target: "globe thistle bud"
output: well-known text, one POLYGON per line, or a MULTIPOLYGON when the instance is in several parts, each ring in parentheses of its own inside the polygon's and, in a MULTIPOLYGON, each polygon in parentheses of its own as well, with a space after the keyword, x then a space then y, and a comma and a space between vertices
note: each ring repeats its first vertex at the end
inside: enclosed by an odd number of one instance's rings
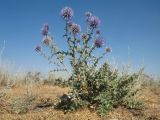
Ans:
POLYGON ((68 7, 64 7, 61 11, 61 13, 60 13, 63 19, 68 21, 69 19, 70 21, 74 13, 72 8, 68 7))
POLYGON ((49 36, 45 37, 43 41, 42 40, 43 44, 45 44, 47 46, 49 46, 52 42, 52 41, 51 37, 47 37, 49 36))
POLYGON ((98 27, 100 23, 100 19, 98 17, 94 16, 93 16, 89 18, 89 26, 92 28, 97 28, 98 27))
POLYGON ((85 13, 86 17, 91 17, 92 15, 92 13, 88 11, 88 12, 85 13))
POLYGON ((67 24, 70 29, 71 27, 74 23, 72 21, 68 21, 67 24))
POLYGON ((106 52, 108 53, 112 52, 112 48, 108 47, 107 49, 106 47, 106 52))
POLYGON ((100 30, 98 28, 96 31, 97 36, 98 35, 100 34, 100 30))
POLYGON ((37 52, 41 52, 42 50, 41 46, 39 45, 38 44, 35 48, 36 53, 37 52))
POLYGON ((82 34, 81 37, 82 40, 86 40, 90 37, 86 34, 82 34))
POLYGON ((99 48, 103 46, 104 44, 104 40, 103 39, 99 37, 99 38, 96 39, 94 43, 94 46, 97 48, 99 48))
POLYGON ((71 29, 71 31, 74 35, 80 32, 81 30, 80 25, 73 23, 70 29, 71 29))
POLYGON ((41 32, 43 36, 47 36, 49 31, 49 25, 48 24, 44 24, 44 25, 41 30, 41 32))

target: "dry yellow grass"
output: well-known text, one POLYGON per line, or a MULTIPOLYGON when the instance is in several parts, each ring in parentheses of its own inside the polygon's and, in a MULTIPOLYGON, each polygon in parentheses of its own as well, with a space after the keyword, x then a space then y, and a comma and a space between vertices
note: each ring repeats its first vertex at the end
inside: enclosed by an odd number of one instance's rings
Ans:
POLYGON ((60 96, 63 94, 68 92, 70 90, 67 88, 61 88, 57 86, 47 85, 34 85, 30 86, 24 85, 20 85, 22 86, 16 86, 12 88, 13 89, 7 91, 6 95, 4 97, 0 98, 0 120, 159 120, 160 118, 160 92, 159 94, 155 93, 152 89, 148 87, 144 88, 142 93, 144 93, 139 98, 144 100, 146 106, 144 110, 139 111, 133 110, 129 110, 125 108, 120 107, 115 109, 106 116, 101 118, 96 112, 97 111, 90 110, 87 108, 79 110, 78 111, 64 114, 64 112, 59 110, 55 110, 52 106, 48 105, 49 106, 42 106, 47 104, 45 103, 54 103, 58 100, 58 96, 60 96), (12 111, 11 105, 14 100, 18 97, 22 98, 20 99, 25 99, 28 97, 33 97, 32 101, 30 102, 32 103, 29 109, 26 113, 18 114, 17 113, 12 111))

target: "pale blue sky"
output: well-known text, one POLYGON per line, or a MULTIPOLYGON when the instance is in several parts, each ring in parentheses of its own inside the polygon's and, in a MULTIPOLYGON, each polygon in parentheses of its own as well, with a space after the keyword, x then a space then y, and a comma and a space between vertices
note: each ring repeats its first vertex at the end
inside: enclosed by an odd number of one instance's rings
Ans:
POLYGON ((65 6, 69 6, 73 8, 75 13, 74 17, 74 21, 83 26, 84 26, 84 14, 86 11, 90 11, 101 19, 101 27, 103 38, 107 40, 106 44, 112 46, 113 52, 107 57, 110 59, 113 57, 119 61, 124 62, 124 63, 128 61, 128 45, 130 48, 130 58, 134 66, 140 66, 143 60, 146 72, 159 75, 160 71, 160 17, 160 0, 0 0, 0 48, 2 45, 4 39, 6 42, 6 48, 4 53, 3 58, 15 63, 16 68, 20 67, 25 70, 38 69, 36 70, 49 71, 53 66, 49 68, 47 61, 38 55, 34 51, 34 47, 40 42, 42 37, 40 33, 40 30, 43 24, 47 22, 51 25, 51 31, 55 38, 56 42, 60 48, 66 48, 64 43, 64 39, 62 39, 63 28, 64 24, 63 21, 59 15, 61 9, 65 6))

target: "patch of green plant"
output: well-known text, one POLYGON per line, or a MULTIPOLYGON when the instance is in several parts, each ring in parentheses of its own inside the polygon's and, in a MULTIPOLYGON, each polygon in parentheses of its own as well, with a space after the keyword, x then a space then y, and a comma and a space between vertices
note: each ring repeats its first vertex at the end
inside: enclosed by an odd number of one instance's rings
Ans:
MULTIPOLYGON (((65 110, 75 110, 81 106, 82 107, 87 105, 90 106, 96 104, 97 104, 97 109, 99 113, 103 116, 114 108, 120 106, 125 106, 126 108, 133 109, 139 109, 143 108, 143 102, 137 101, 131 101, 132 99, 136 94, 139 90, 136 86, 138 79, 142 72, 141 70, 137 73, 136 73, 129 75, 130 74, 119 75, 118 70, 111 70, 109 64, 105 63, 100 69, 95 71, 94 74, 90 74, 90 72, 86 72, 87 76, 87 77, 83 84, 83 80, 74 82, 73 84, 72 91, 75 91, 68 94, 71 96, 67 99, 73 102, 66 102, 65 107, 66 105, 65 110), (75 103, 79 103, 79 101, 84 101, 88 103, 88 104, 81 105, 81 104, 74 105, 75 103), (73 101, 71 100, 74 99, 73 101)), ((63 109, 61 105, 59 107, 63 109)))
POLYGON ((144 102, 135 100, 133 99, 128 100, 124 101, 124 104, 127 108, 132 109, 140 109, 144 108, 144 102))

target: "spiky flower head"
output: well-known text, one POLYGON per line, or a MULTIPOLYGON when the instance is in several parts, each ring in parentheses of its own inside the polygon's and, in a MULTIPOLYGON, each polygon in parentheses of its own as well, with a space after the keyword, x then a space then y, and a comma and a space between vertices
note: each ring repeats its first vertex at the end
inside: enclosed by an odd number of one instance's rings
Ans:
POLYGON ((82 41, 83 40, 87 40, 89 36, 88 35, 83 33, 81 36, 82 41))
POLYGON ((52 38, 48 36, 46 37, 45 37, 43 41, 42 41, 44 45, 49 46, 52 42, 52 38))
POLYGON ((107 47, 109 48, 106 48, 106 52, 108 53, 112 52, 112 48, 111 47, 107 47))
POLYGON ((88 18, 92 16, 92 13, 88 11, 88 12, 85 13, 86 17, 88 17, 88 18))
POLYGON ((48 24, 44 24, 41 30, 42 35, 47 36, 49 31, 49 25, 48 24))
POLYGON ((37 52, 41 52, 42 50, 41 46, 39 45, 38 44, 35 48, 36 53, 37 52))
POLYGON ((92 13, 91 12, 87 12, 85 13, 86 19, 87 23, 92 15, 92 13))
POLYGON ((95 40, 94 45, 97 49, 98 48, 102 47, 104 44, 104 40, 100 37, 99 37, 95 40))
POLYGON ((61 11, 61 13, 60 13, 63 19, 68 21, 69 19, 70 21, 74 13, 72 8, 68 7, 64 7, 61 11))
POLYGON ((73 23, 70 29, 71 29, 71 31, 74 35, 80 32, 81 30, 80 25, 73 23))
POLYGON ((100 30, 98 28, 96 31, 97 36, 98 35, 100 34, 100 30))
POLYGON ((91 18, 90 16, 88 23, 89 21, 89 26, 92 28, 97 28, 98 27, 100 23, 100 19, 96 16, 92 16, 91 18))
POLYGON ((73 23, 72 21, 68 21, 67 23, 69 28, 72 28, 70 27, 74 24, 73 23))

